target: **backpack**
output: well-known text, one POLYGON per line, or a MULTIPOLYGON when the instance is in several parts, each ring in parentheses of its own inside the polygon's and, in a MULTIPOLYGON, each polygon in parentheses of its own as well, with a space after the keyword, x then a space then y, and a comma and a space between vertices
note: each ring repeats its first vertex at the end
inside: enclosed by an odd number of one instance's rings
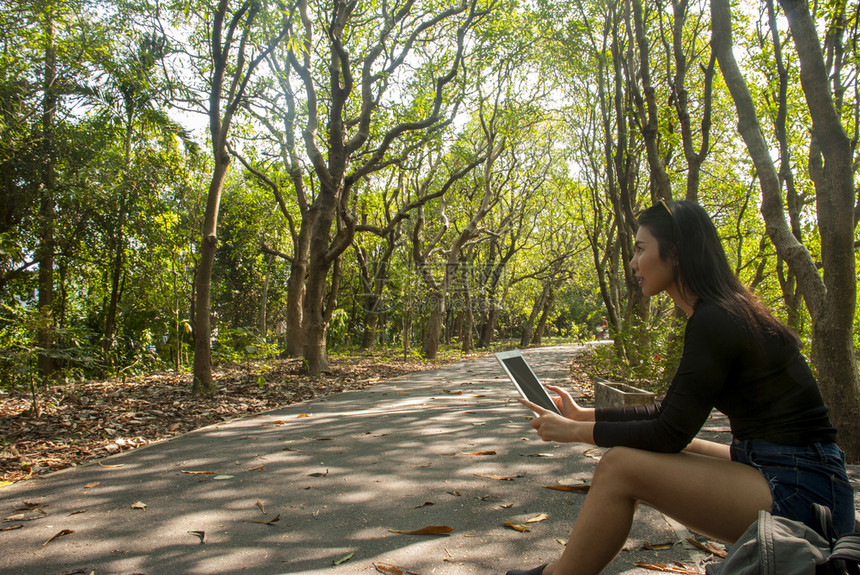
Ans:
POLYGON ((760 511, 757 522, 753 523, 731 548, 725 559, 721 563, 705 567, 707 575, 860 575, 860 533, 848 534, 837 539, 834 531, 830 509, 813 503, 813 513, 819 529, 815 530, 802 523, 781 517, 776 517, 765 511, 760 511))

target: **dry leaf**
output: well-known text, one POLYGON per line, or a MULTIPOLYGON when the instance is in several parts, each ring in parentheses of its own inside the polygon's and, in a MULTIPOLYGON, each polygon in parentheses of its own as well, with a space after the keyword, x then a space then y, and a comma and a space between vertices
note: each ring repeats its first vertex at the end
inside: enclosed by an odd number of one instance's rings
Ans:
POLYGON ((690 570, 685 567, 661 564, 647 564, 638 562, 634 564, 635 566, 651 570, 670 573, 676 573, 686 575, 703 575, 703 572, 690 570))
POLYGON ((479 456, 488 455, 496 455, 496 451, 491 450, 489 451, 481 451, 475 452, 465 453, 465 455, 479 456))
POLYGON ((304 437, 304 439, 311 441, 329 441, 335 439, 332 437, 304 437))
POLYGON ((419 574, 394 565, 382 563, 373 563, 373 565, 376 569, 376 570, 385 575, 419 575, 419 574))
POLYGON ((285 425, 288 423, 282 420, 275 420, 271 423, 278 425, 285 425))
POLYGON ((533 453, 531 454, 521 454, 521 456, 528 457, 545 457, 549 458, 554 457, 554 454, 550 453, 533 453))
POLYGON ((429 501, 427 501, 422 504, 418 506, 412 507, 409 509, 416 509, 420 508, 434 505, 436 503, 429 501))
POLYGON ((266 525, 270 525, 270 526, 279 521, 280 517, 279 513, 276 517, 268 521, 258 520, 248 520, 251 522, 266 525))
POLYGON ((647 550, 658 551, 671 549, 673 546, 673 542, 667 542, 663 543, 655 544, 645 543, 640 549, 647 550))
POLYGON ((725 547, 719 544, 709 541, 702 543, 692 538, 687 538, 686 540, 695 547, 721 558, 725 558, 727 554, 725 547))
POLYGON ((85 513, 89 510, 85 509, 81 509, 79 510, 75 510, 69 513, 69 516, 79 514, 85 513))
POLYGON ((338 560, 333 561, 333 565, 337 566, 349 560, 354 556, 354 552, 350 552, 349 554, 338 560))
POLYGON ((478 477, 491 479, 495 480, 506 481, 511 481, 517 478, 523 477, 521 476, 523 475, 505 476, 490 475, 478 474, 472 474, 478 477))
POLYGON ((205 532, 203 531, 188 531, 187 533, 192 535, 198 538, 200 544, 204 544, 205 543, 204 538, 205 540, 205 532))
POLYGON ((69 529, 63 529, 42 544, 43 547, 52 541, 60 537, 62 537, 73 533, 76 531, 69 529))
POLYGON ((147 505, 145 503, 141 502, 136 502, 131 505, 132 510, 133 509, 137 509, 146 510, 147 505))
POLYGON ((106 465, 101 463, 101 461, 97 461, 98 465, 104 468, 117 468, 122 467, 126 464, 116 464, 106 465))
POLYGON ((47 514, 43 509, 39 508, 37 509, 29 510, 23 513, 20 513, 6 517, 4 520, 7 521, 30 521, 40 519, 47 516, 47 514))
POLYGON ((328 474, 328 470, 327 468, 325 472, 317 472, 308 474, 308 476, 315 477, 323 477, 327 475, 328 474))
POLYGON ((9 526, 0 528, 0 531, 7 531, 19 529, 23 528, 24 526, 23 524, 19 524, 17 525, 9 526))
POLYGON ((591 448, 584 451, 583 455, 591 458, 596 460, 600 460, 602 456, 602 450, 598 448, 591 448))
POLYGON ((264 514, 266 513, 265 510, 264 505, 260 500, 256 500, 256 505, 260 508, 262 513, 264 514))
POLYGON ((546 513, 542 513, 538 515, 525 521, 525 523, 534 523, 543 521, 547 519, 548 519, 548 515, 546 513))
POLYGON ((101 483, 97 481, 96 482, 92 482, 85 485, 84 488, 85 489, 89 489, 97 486, 101 483))
POLYGON ((297 418, 306 418, 311 417, 311 415, 306 413, 305 413, 297 415, 297 418))
POLYGON ((545 488, 550 489, 561 491, 570 492, 585 493, 589 491, 591 485, 544 485, 545 488))
POLYGON ((516 531, 521 532, 530 532, 530 529, 524 525, 514 523, 510 521, 504 523, 504 525, 516 531))
POLYGON ((217 472, 215 471, 199 471, 181 470, 181 473, 188 474, 199 475, 210 474, 214 474, 217 472))
POLYGON ((401 534, 418 535, 443 535, 454 531, 454 528, 447 526, 428 526, 416 530, 408 531, 397 530, 389 529, 390 532, 401 534))
POLYGON ((249 470, 250 471, 264 471, 264 464, 262 464, 258 466, 249 470))

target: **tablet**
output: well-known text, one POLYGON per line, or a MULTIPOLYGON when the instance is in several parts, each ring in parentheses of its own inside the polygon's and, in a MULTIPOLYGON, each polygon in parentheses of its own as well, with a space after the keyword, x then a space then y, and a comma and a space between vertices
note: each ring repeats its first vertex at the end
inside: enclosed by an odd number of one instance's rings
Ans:
POLYGON ((497 359, 522 396, 533 403, 558 414, 559 412, 554 402, 531 368, 519 350, 494 353, 497 359))

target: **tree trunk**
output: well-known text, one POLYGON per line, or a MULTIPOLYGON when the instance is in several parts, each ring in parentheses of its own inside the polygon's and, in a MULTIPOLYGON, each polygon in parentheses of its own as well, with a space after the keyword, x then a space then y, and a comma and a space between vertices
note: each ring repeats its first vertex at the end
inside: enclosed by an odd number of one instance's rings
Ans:
POLYGON ((854 252, 854 198, 851 143, 843 129, 829 89, 828 76, 816 30, 805 1, 782 0, 801 63, 801 83, 813 122, 812 140, 810 144, 810 171, 816 190, 818 224, 822 245, 823 276, 819 275, 816 265, 805 246, 798 241, 785 218, 780 182, 757 119, 755 107, 743 77, 732 53, 731 16, 727 0, 711 0, 713 40, 722 72, 738 111, 739 128, 758 172, 762 193, 762 213, 775 248, 793 271, 813 322, 812 355, 823 397, 831 410, 831 419, 839 431, 839 443, 851 461, 860 461, 860 380, 854 355, 852 330, 856 296, 854 252))
POLYGON ((534 326, 539 314, 543 308, 548 296, 550 288, 548 284, 545 283, 542 289, 540 296, 535 300, 529 317, 524 324, 520 343, 520 347, 528 347, 531 343, 534 332, 534 326))
POLYGON ((211 364, 211 277, 217 243, 217 223, 221 192, 229 166, 229 156, 224 153, 216 156, 216 162, 209 190, 203 225, 203 233, 195 284, 196 289, 194 334, 195 352, 194 357, 192 391, 199 394, 210 394, 214 392, 214 383, 212 379, 211 364))
POLYGON ((56 88, 57 72, 56 67, 55 24, 52 16, 47 14, 45 25, 46 42, 45 53, 44 88, 42 119, 42 164, 40 194, 40 234, 37 255, 39 263, 39 284, 38 307, 41 317, 37 338, 40 351, 37 362, 40 375, 46 383, 54 375, 56 367, 51 353, 54 347, 54 332, 55 322, 53 313, 54 297, 54 239, 55 197, 54 125, 57 105, 56 88))
POLYGON ((319 375, 328 368, 326 341, 327 321, 325 315, 328 290, 327 280, 332 261, 329 260, 330 234, 335 217, 337 191, 323 188, 311 209, 313 225, 309 234, 309 252, 308 269, 302 319, 303 345, 303 356, 307 373, 313 376, 319 375))
POLYGON ((313 220, 311 212, 303 212, 300 230, 295 243, 287 289, 286 318, 287 323, 285 355, 289 357, 298 357, 302 356, 304 349, 303 314, 306 285, 310 240, 310 231, 313 226, 313 220))
POLYGON ((273 263, 273 254, 268 254, 266 261, 266 273, 260 300, 260 309, 258 319, 258 331, 261 337, 265 338, 267 334, 268 314, 268 293, 271 277, 271 271, 273 263))
POLYGON ((422 356, 428 359, 435 359, 437 355, 443 325, 443 321, 446 313, 445 296, 445 291, 438 291, 431 294, 430 299, 430 304, 431 308, 422 348, 422 356))
POLYGON ((555 300, 555 290, 550 287, 550 291, 545 301, 535 330, 531 342, 532 345, 542 345, 542 338, 545 332, 548 318, 550 312, 554 306, 555 300))

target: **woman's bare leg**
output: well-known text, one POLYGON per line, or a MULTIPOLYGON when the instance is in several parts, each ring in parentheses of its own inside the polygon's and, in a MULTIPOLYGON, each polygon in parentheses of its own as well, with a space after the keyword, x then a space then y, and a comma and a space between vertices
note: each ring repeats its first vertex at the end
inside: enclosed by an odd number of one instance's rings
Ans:
POLYGON ((722 458, 691 453, 665 454, 626 448, 613 448, 603 456, 593 479, 591 487, 562 557, 544 570, 544 575, 571 575, 598 574, 608 565, 623 546, 630 531, 636 506, 642 502, 677 520, 692 530, 712 538, 727 542, 734 542, 757 517, 758 511, 772 509, 772 497, 766 479, 754 468, 722 458))

